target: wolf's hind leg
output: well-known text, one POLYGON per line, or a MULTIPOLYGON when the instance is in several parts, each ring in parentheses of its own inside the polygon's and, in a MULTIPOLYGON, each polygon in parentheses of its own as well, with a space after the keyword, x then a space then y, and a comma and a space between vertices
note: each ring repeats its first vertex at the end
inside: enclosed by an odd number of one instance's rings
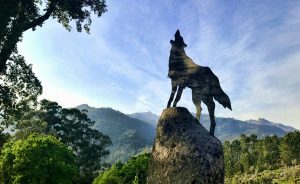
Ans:
POLYGON ((199 122, 200 120, 201 112, 202 110, 201 105, 201 101, 198 102, 200 103, 195 104, 196 106, 196 118, 199 122))
POLYGON ((204 101, 203 101, 207 106, 209 113, 211 123, 210 128, 210 133, 213 137, 214 135, 216 125, 214 113, 215 109, 215 104, 212 97, 211 97, 209 98, 208 98, 204 101))
POLYGON ((201 101, 200 96, 199 96, 195 93, 195 89, 192 89, 192 98, 194 105, 195 103, 196 109, 196 118, 199 122, 200 120, 201 112, 202 110, 201 105, 201 101))

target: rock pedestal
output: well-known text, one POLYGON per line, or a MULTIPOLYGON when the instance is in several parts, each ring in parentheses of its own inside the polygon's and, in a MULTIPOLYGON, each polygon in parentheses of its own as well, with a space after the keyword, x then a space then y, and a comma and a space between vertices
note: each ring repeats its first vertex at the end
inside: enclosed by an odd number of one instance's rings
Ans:
POLYGON ((150 184, 219 184, 224 183, 224 160, 222 144, 216 137, 211 136, 207 130, 192 116, 186 108, 178 107, 174 108, 168 108, 163 111, 158 123, 156 131, 156 136, 154 145, 150 159, 148 169, 147 183, 150 184))

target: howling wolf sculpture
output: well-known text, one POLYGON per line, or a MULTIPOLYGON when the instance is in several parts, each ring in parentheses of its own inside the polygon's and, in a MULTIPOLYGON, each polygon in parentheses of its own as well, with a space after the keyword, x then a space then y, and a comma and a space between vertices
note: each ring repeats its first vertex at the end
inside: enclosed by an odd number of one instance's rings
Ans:
POLYGON ((176 92, 177 91, 176 97, 173 103, 173 107, 175 107, 180 99, 184 88, 188 87, 192 89, 192 100, 196 107, 196 117, 198 121, 200 120, 201 106, 201 100, 207 106, 210 118, 211 123, 210 130, 210 134, 214 136, 215 126, 216 126, 214 114, 215 106, 214 99, 216 100, 226 108, 226 107, 232 110, 231 103, 229 98, 222 89, 219 82, 217 76, 213 73, 209 67, 203 67, 196 64, 186 54, 184 48, 188 45, 186 45, 183 40, 178 29, 175 34, 175 41, 170 40, 171 46, 169 61, 169 68, 168 77, 171 78, 172 91, 169 99, 167 107, 170 107, 176 92))

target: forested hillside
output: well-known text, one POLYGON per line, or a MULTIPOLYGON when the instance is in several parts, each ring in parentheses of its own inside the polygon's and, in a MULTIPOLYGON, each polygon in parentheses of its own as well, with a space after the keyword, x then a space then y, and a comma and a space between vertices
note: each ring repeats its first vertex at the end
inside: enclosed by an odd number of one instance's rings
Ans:
POLYGON ((147 147, 151 147, 154 140, 155 134, 155 128, 147 123, 143 121, 130 117, 122 113, 111 108, 94 108, 87 105, 81 105, 76 108, 83 110, 83 109, 87 110, 88 115, 95 123, 94 128, 102 132, 110 137, 112 141, 112 146, 109 148, 111 152, 106 161, 110 163, 114 163, 118 161, 127 161, 131 157, 147 147))
POLYGON ((227 141, 223 144, 225 159, 225 174, 227 179, 227 183, 266 183, 278 182, 279 183, 295 183, 300 182, 300 143, 300 131, 296 131, 287 134, 282 138, 275 136, 268 136, 262 139, 257 139, 257 135, 252 135, 248 136, 242 135, 237 139, 231 142, 227 141))

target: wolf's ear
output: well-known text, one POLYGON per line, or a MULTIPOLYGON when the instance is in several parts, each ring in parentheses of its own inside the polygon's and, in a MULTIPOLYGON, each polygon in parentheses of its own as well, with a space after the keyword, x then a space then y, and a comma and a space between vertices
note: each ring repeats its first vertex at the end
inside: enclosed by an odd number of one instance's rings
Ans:
POLYGON ((170 44, 172 44, 173 46, 174 42, 173 40, 172 40, 170 40, 170 44))

